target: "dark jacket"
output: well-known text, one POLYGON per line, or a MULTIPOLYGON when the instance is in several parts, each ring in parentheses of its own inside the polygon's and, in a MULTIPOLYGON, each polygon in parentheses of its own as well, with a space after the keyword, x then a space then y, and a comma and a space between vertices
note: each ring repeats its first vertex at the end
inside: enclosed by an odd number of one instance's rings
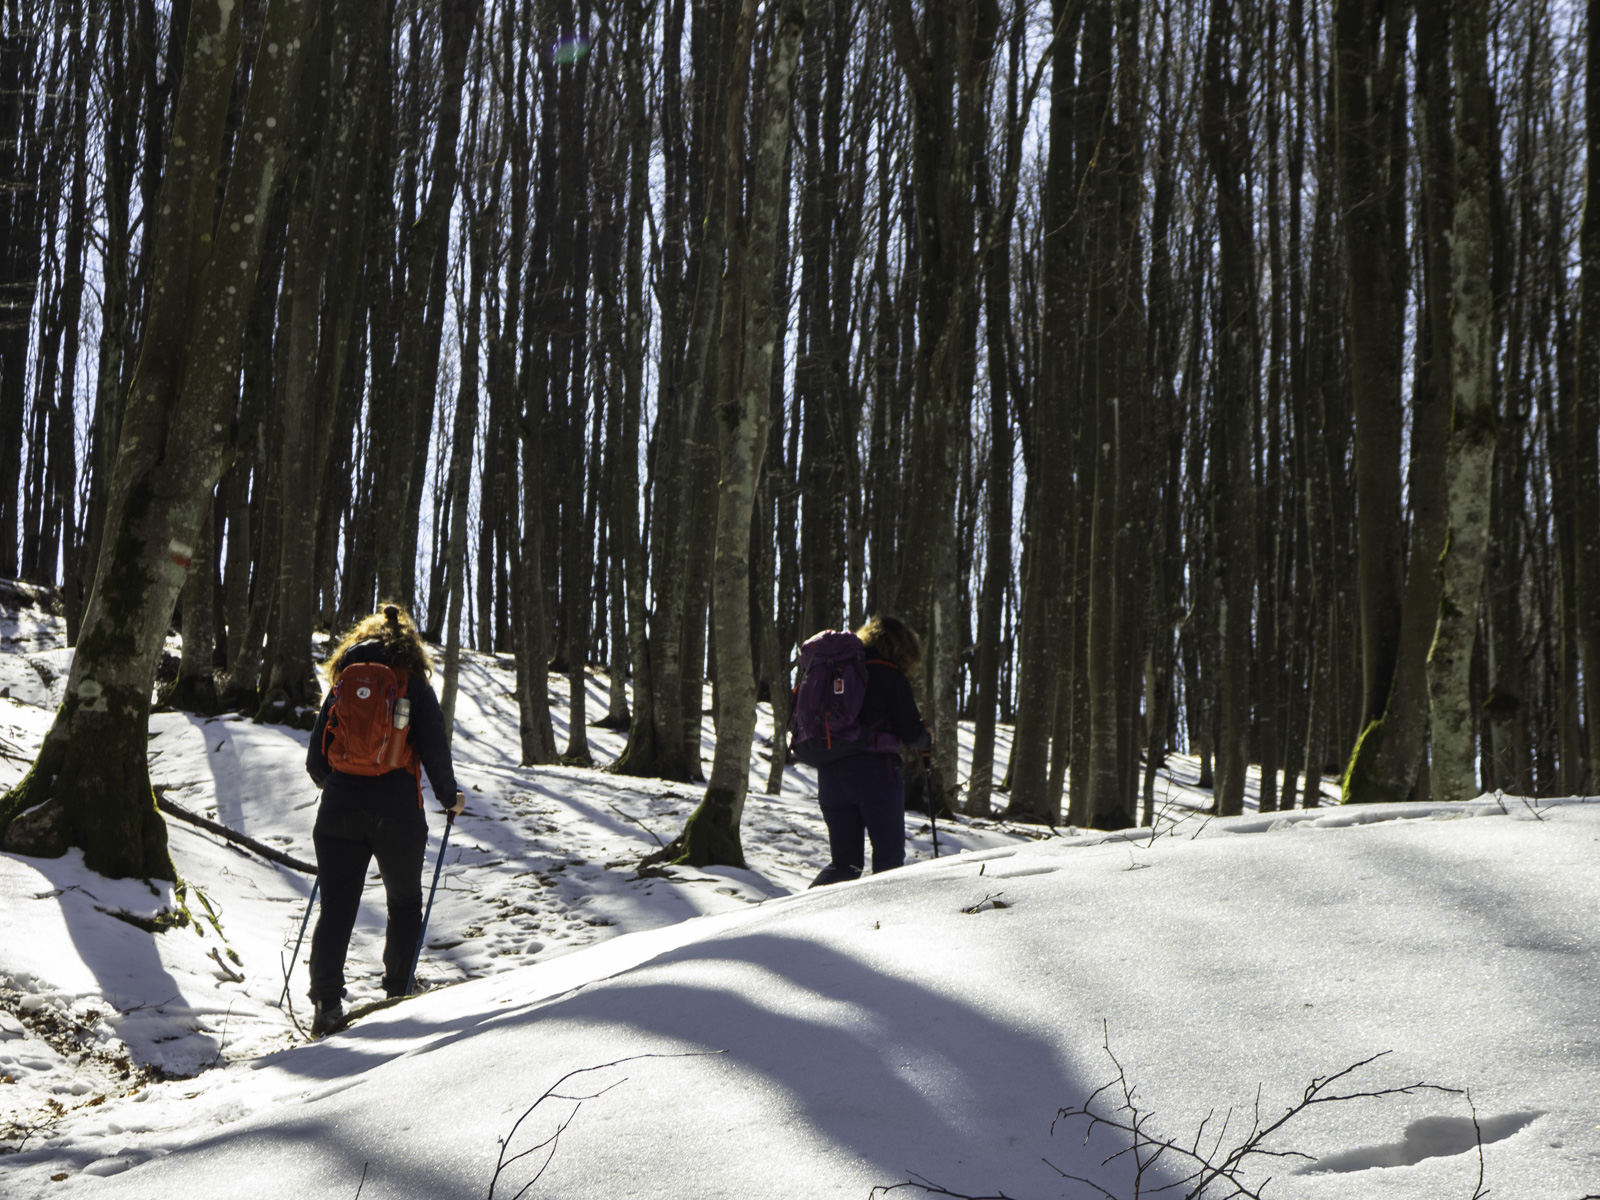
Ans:
MULTIPOLYGON (((330 689, 313 730, 307 757, 307 771, 323 793, 322 804, 329 809, 358 808, 390 813, 420 807, 420 783, 403 767, 379 776, 355 776, 332 769, 322 745, 334 694, 330 689)), ((442 712, 436 694, 426 678, 412 672, 408 678, 406 697, 411 701, 409 742, 416 751, 437 799, 444 808, 452 805, 458 792, 442 712)), ((347 652, 343 665, 367 662, 392 663, 382 642, 370 641, 357 644, 347 652)))
POLYGON ((932 743, 917 708, 909 680, 899 669, 885 662, 869 658, 867 665, 867 686, 858 720, 863 731, 886 731, 894 734, 900 742, 919 751, 932 743))

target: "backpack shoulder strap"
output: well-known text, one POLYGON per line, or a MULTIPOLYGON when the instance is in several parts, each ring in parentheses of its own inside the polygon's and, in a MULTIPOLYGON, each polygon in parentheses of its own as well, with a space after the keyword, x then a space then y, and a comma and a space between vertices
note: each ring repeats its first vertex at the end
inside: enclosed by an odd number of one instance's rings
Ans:
POLYGON ((896 670, 900 668, 894 663, 888 660, 876 658, 866 659, 867 665, 881 665, 889 667, 896 670))

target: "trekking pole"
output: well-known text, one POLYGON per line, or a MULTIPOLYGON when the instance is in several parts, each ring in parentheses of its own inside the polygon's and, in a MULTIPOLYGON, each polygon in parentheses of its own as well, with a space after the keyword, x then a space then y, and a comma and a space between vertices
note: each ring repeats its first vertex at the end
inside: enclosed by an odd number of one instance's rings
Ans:
POLYGON ((283 990, 276 1005, 281 1009, 286 999, 290 981, 291 974, 299 953, 309 919, 317 897, 320 880, 319 876, 314 878, 314 882, 292 956, 288 968, 285 973, 283 990))
POLYGON ((448 811, 446 828, 443 833, 439 852, 426 906, 405 994, 410 995, 414 988, 417 967, 425 939, 426 931, 445 853, 456 814, 454 811, 448 811))
POLYGON ((939 856, 939 846, 937 834, 936 813, 938 804, 933 792, 931 773, 929 763, 930 755, 929 751, 923 751, 920 756, 922 765, 925 798, 928 806, 933 848, 933 856, 936 860, 939 856))

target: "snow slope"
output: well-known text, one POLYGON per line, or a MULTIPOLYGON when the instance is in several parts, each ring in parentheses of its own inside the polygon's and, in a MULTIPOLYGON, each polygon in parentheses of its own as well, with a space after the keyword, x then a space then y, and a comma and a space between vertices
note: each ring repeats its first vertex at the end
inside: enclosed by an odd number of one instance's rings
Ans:
MULTIPOLYGON (((1027 1198, 1101 1194, 1060 1174, 1087 1176, 1119 1197, 1135 1194, 1127 1158, 1100 1165, 1121 1144, 1103 1129, 1085 1146, 1083 1120, 1051 1121, 1116 1076, 1108 1042, 1159 1135, 1189 1143, 1203 1119, 1224 1150, 1243 1139, 1259 1086, 1262 1115, 1274 1119, 1313 1079, 1390 1051, 1342 1082, 1361 1092, 1424 1082, 1456 1089, 1312 1106, 1265 1144, 1318 1159, 1257 1159, 1248 1179, 1275 1176, 1268 1195, 1309 1198, 1472 1197, 1480 1169, 1471 1116, 1481 1130, 1484 1183, 1497 1196, 1571 1200, 1600 1191, 1600 1041, 1594 920, 1600 901, 1600 804, 1486 799, 1467 806, 1398 806, 1205 821, 1180 759, 1157 835, 1029 837, 990 822, 940 832, 948 856, 930 862, 925 820, 907 818, 915 863, 896 873, 812 893, 801 890, 827 855, 808 777, 791 771, 782 797, 752 796, 744 833, 750 868, 636 877, 638 855, 674 832, 697 798, 693 789, 572 768, 519 769, 503 667, 474 657, 465 680, 457 756, 472 799, 450 847, 421 975, 434 989, 309 1045, 274 1004, 311 881, 174 820, 168 824, 185 891, 89 876, 76 856, 54 861, 0 855, 0 1009, 0 1141, 0 1194, 143 1196, 515 1196, 553 1147, 496 1167, 565 1128, 530 1196, 856 1197, 918 1175, 959 1193, 1027 1198), (152 935, 113 914, 147 918, 187 908, 191 924, 152 935)), ((152 773, 178 803, 308 859, 315 795, 301 769, 304 733, 167 713, 152 719, 152 773)), ((382 888, 372 887, 351 952, 356 1001, 377 995, 382 888)), ((27 753, 49 722, 42 706, 0 698, 0 734, 27 753)), ((34 668, 14 650, 0 655, 0 683, 34 668)), ((591 729, 597 759, 615 754, 617 737, 591 729)), ((1145 1191, 1176 1178, 1160 1164, 1141 1181, 1145 1191)), ((305 988, 303 952, 290 999, 305 988)), ((597 679, 590 718, 605 711, 597 679)))

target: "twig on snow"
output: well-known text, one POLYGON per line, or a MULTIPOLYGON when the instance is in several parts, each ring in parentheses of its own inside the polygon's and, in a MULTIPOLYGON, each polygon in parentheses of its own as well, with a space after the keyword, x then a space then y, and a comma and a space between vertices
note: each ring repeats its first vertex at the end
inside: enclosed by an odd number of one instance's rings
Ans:
POLYGON ((1478 1176, 1471 1200, 1481 1200, 1489 1194, 1489 1190, 1484 1187, 1484 1173, 1485 1169, 1482 1132, 1469 1091, 1464 1094, 1470 1111, 1475 1136, 1475 1141, 1478 1160, 1478 1176))
POLYGON ((659 847, 665 848, 665 844, 659 836, 639 819, 624 812, 615 805, 608 802, 607 806, 627 820, 637 825, 652 837, 659 847))
POLYGON ((225 1049, 228 1025, 231 1018, 233 1002, 230 1001, 225 1017, 217 1051, 209 1065, 214 1068, 221 1062, 225 1049))
POLYGON ((965 914, 976 914, 983 911, 984 905, 988 904, 995 910, 1009 908, 1008 904, 1002 901, 1003 891, 985 895, 983 899, 972 905, 959 910, 965 914))
POLYGON ((223 961, 220 950, 214 946, 210 952, 209 956, 222 971, 230 982, 243 983, 245 979, 243 972, 236 972, 223 961))
MULTIPOLYGON (((1060 1109, 1051 1129, 1063 1120, 1084 1119, 1084 1143, 1099 1126, 1127 1139, 1129 1143, 1102 1160, 1102 1166, 1131 1155, 1134 1174, 1134 1200, 1145 1193, 1145 1178, 1164 1158, 1176 1164, 1180 1177, 1150 1191, 1182 1187, 1188 1200, 1197 1200, 1216 1184, 1227 1187, 1226 1197, 1259 1200, 1271 1176, 1251 1186, 1243 1177, 1247 1164, 1258 1158, 1314 1160, 1313 1156, 1294 1150, 1270 1150, 1264 1143, 1288 1123, 1315 1105, 1415 1094, 1423 1090, 1460 1096, 1462 1090, 1424 1082, 1363 1090, 1339 1090, 1338 1083, 1389 1054, 1386 1050, 1326 1076, 1314 1077, 1299 1099, 1274 1120, 1263 1120, 1259 1086, 1247 1135, 1224 1152, 1223 1145, 1235 1111, 1230 1108, 1213 1136, 1206 1133, 1216 1113, 1206 1115, 1187 1144, 1154 1135, 1147 1127, 1153 1113, 1140 1107, 1134 1086, 1110 1046, 1108 1031, 1103 1021, 1103 1047, 1116 1069, 1116 1077, 1096 1090, 1078 1107, 1060 1109), (1120 1098, 1109 1112, 1098 1103, 1107 1091, 1120 1091, 1120 1098)), ((1110 1195, 1099 1183, 1055 1169, 1060 1175, 1110 1195)), ((1479 1130, 1480 1180, 1472 1200, 1483 1200, 1481 1173, 1481 1134, 1479 1130)))
POLYGON ((540 1095, 518 1118, 504 1138, 498 1139, 500 1149, 487 1194, 487 1200, 494 1200, 495 1190, 503 1173, 515 1163, 542 1150, 548 1150, 533 1176, 509 1200, 519 1200, 538 1182, 554 1157, 561 1135, 570 1125, 584 1102, 597 1098, 626 1081, 626 1076, 592 1092, 583 1094, 567 1094, 557 1090, 574 1077, 646 1059, 700 1057, 716 1056, 727 1051, 713 1051, 677 1053, 649 1053, 627 1056, 610 1062, 575 1069, 564 1074, 540 1095), (529 1148, 507 1157, 512 1142, 523 1123, 544 1102, 551 1099, 571 1102, 575 1106, 550 1136, 529 1148))
POLYGON ((903 1188, 916 1188, 928 1195, 942 1196, 955 1200, 1014 1200, 1002 1191, 989 1195, 978 1196, 955 1192, 912 1172, 908 1172, 911 1178, 903 1182, 891 1185, 876 1185, 869 1194, 869 1200, 903 1188))

